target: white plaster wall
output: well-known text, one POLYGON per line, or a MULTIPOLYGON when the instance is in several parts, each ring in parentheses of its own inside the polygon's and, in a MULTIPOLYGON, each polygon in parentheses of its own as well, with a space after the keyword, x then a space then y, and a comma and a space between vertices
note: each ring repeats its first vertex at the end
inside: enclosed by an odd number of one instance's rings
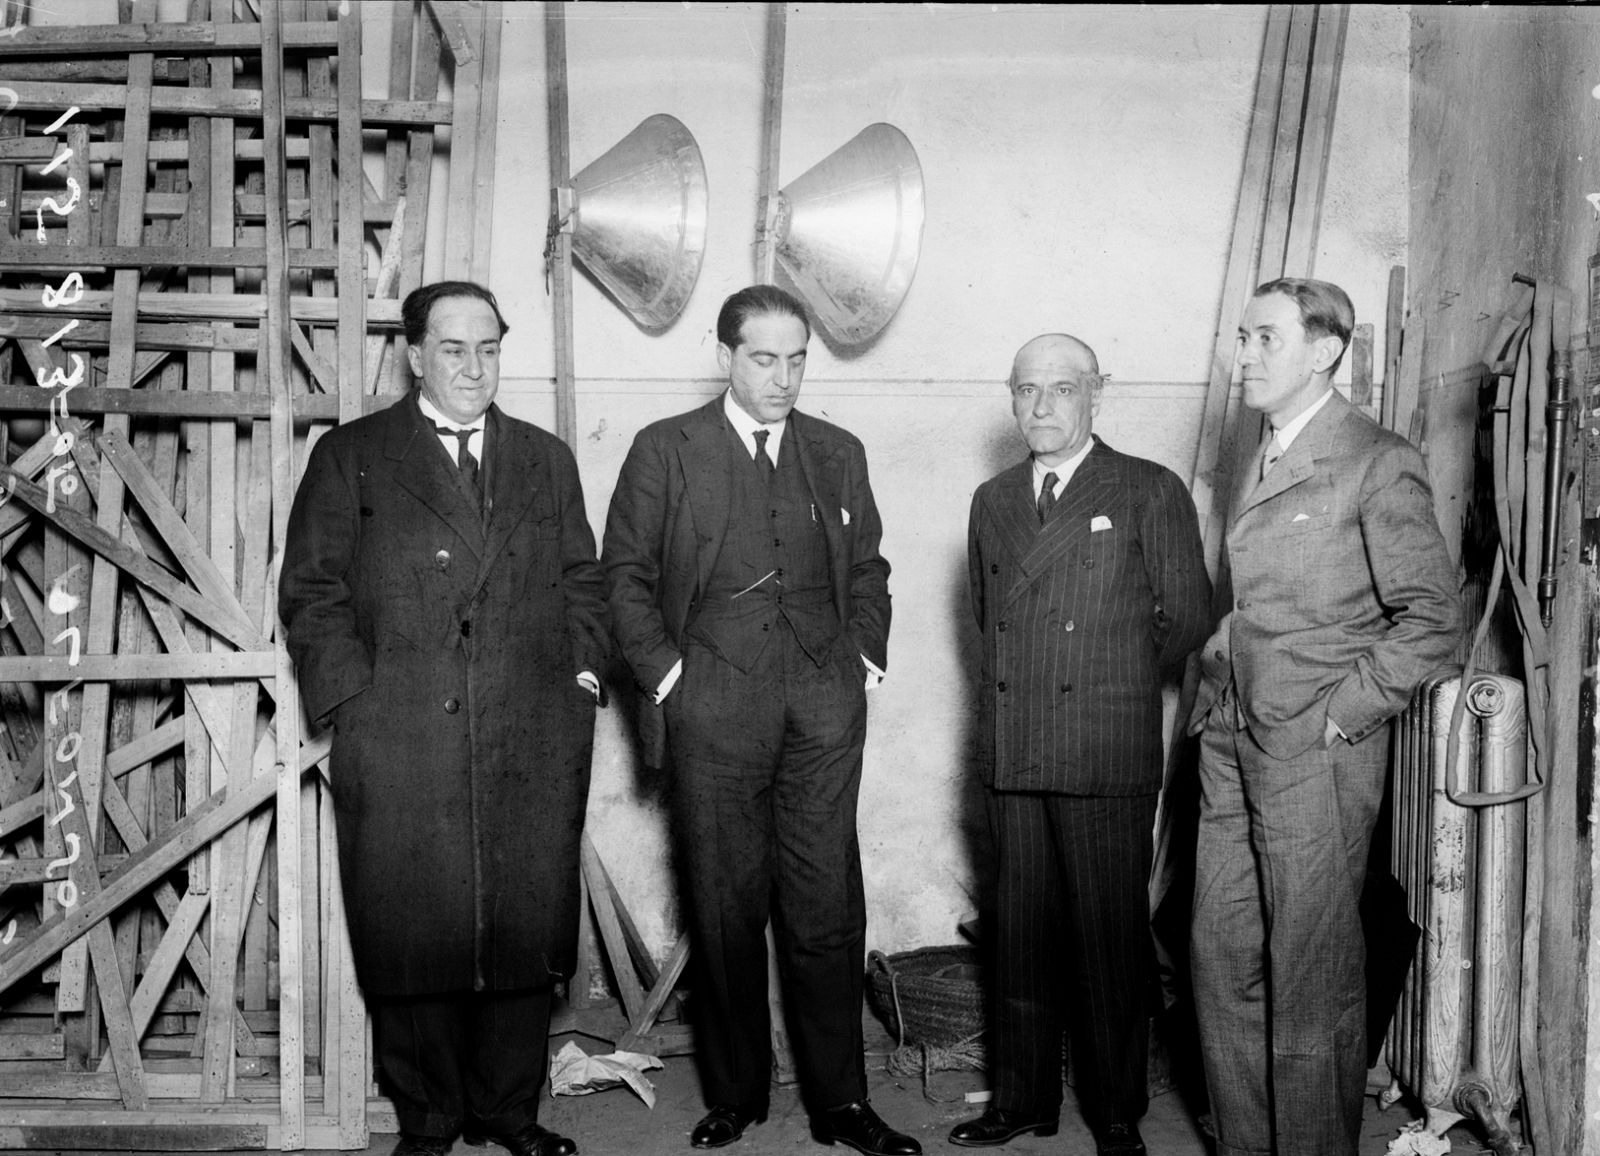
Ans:
MULTIPOLYGON (((892 950, 956 939, 955 922, 973 909, 983 853, 980 799, 970 780, 972 631, 964 587, 965 520, 976 484, 1021 456, 1002 386, 1014 348, 1039 331, 1067 329, 1090 342, 1113 377, 1097 429, 1117 448, 1161 460, 1186 477, 1192 464, 1264 23, 1264 7, 1154 8, 807 4, 790 7, 782 159, 785 184, 875 120, 896 124, 917 147, 926 182, 927 218, 917 278, 898 316, 867 350, 836 350, 814 339, 801 408, 842 423, 865 441, 884 524, 895 611, 888 682, 873 693, 860 820, 869 911, 869 946, 892 950)), ((627 446, 644 423, 695 406, 716 393, 713 324, 722 297, 751 281, 764 37, 763 4, 578 4, 567 7, 572 159, 578 170, 654 112, 673 113, 694 132, 706 160, 711 206, 704 268, 683 316, 665 333, 645 333, 580 273, 575 291, 578 455, 597 535, 627 446)), ((1382 322, 1388 265, 1402 260, 1407 229, 1407 10, 1402 6, 1353 8, 1317 269, 1350 289, 1361 318, 1382 322)), ((540 265, 548 190, 542 5, 507 4, 491 282, 511 316, 501 401, 511 413, 553 425, 551 310, 540 265)), ((618 710, 603 716, 596 751, 590 829, 648 941, 663 951, 676 930, 660 785, 638 770, 618 710)))

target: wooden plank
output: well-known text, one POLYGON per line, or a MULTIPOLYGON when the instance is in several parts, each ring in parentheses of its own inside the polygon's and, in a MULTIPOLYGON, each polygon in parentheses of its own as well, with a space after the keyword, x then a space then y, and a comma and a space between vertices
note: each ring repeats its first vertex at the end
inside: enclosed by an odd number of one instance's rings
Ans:
POLYGON ((470 7, 455 0, 426 0, 426 4, 441 29, 443 42, 450 54, 453 64, 459 69, 474 62, 477 58, 477 47, 479 43, 475 28, 469 23, 462 10, 470 7))
MULTIPOLYGON (((391 4, 391 32, 389 52, 388 98, 403 99, 410 94, 415 18, 412 0, 394 0, 391 4)), ((406 143, 403 133, 390 133, 386 144, 384 194, 391 199, 403 194, 405 189, 406 143)))
POLYGON ((1234 369, 1234 353, 1238 321, 1256 283, 1257 262, 1256 242, 1262 228, 1289 34, 1288 12, 1285 5, 1272 5, 1268 11, 1254 104, 1246 142, 1244 169, 1232 228, 1210 364, 1208 384, 1191 487, 1204 535, 1208 568, 1215 576, 1229 476, 1220 472, 1231 459, 1224 454, 1223 434, 1234 369))
POLYGON ((481 68, 478 80, 480 102, 477 117, 472 184, 475 215, 468 279, 481 283, 488 283, 492 248, 492 220, 494 207, 500 79, 503 31, 503 5, 501 0, 488 0, 483 6, 481 20, 481 68))
POLYGON ((1300 130, 1296 184, 1286 246, 1284 268, 1286 275, 1313 277, 1323 201, 1349 15, 1349 4, 1320 4, 1316 6, 1316 20, 1304 122, 1300 130))
POLYGON ((361 186, 358 177, 362 170, 362 120, 356 110, 361 106, 361 30, 359 13, 353 10, 339 18, 338 104, 343 113, 338 130, 339 209, 338 247, 340 258, 337 305, 339 322, 338 336, 340 424, 361 416, 367 306, 365 231, 360 222, 361 186))
MULTIPOLYGON (((231 327, 223 328, 202 324, 139 323, 136 327, 136 344, 145 352, 138 359, 153 358, 158 350, 177 351, 220 349, 237 352, 254 350, 256 341, 254 330, 245 329, 235 333, 231 327)), ((14 337, 32 365, 50 372, 40 344, 62 328, 55 318, 45 316, 23 317, 12 315, 0 322, 6 336, 14 337), (35 362, 34 349, 40 349, 41 359, 35 362)), ((73 347, 84 351, 108 349, 110 344, 110 325, 108 321, 80 320, 72 331, 73 347)), ((35 404, 27 402, 25 393, 10 393, 26 408, 35 404)), ((143 364, 137 364, 136 383, 145 375, 143 364)), ((83 386, 85 394, 91 393, 97 387, 83 386)), ((36 390, 36 387, 21 387, 25 390, 36 390)), ((19 387, 5 386, 10 391, 19 387)))
MULTIPOLYGON (((101 272, 111 268, 148 268, 161 266, 215 268, 266 268, 266 249, 254 246, 189 248, 173 245, 97 245, 73 246, 58 244, 39 245, 28 242, 0 241, 0 269, 18 272, 47 272, 62 271, 101 272)), ((289 265, 296 269, 330 269, 337 267, 337 254, 334 250, 302 249, 290 250, 289 265)), ((393 206, 384 206, 385 219, 393 218, 393 206)))
MULTIPOLYGON (((99 447, 104 461, 113 468, 120 483, 124 484, 138 502, 147 520, 202 596, 212 601, 239 620, 249 622, 260 633, 259 607, 252 609, 247 600, 235 596, 232 586, 217 568, 211 557, 200 545, 161 489, 160 484, 144 465, 121 432, 113 429, 102 435, 99 447)), ((266 561, 259 559, 263 573, 266 561)))
MULTIPOLYGON (((106 917, 94 921, 86 930, 110 1046, 119 1094, 126 1108, 141 1111, 147 1103, 142 1064, 128 1011, 128 998, 117 962, 110 924, 106 917)), ((91 812, 76 773, 52 782, 62 801, 49 821, 59 823, 80 854, 69 870, 69 879, 76 892, 72 902, 61 901, 66 919, 83 907, 93 906, 102 886, 96 859, 96 848, 91 812)), ((66 893, 69 885, 65 884, 59 890, 66 893)))
MULTIPOLYGON (((300 709, 292 662, 282 637, 275 642, 276 820, 278 866, 282 901, 278 906, 280 1114, 280 1146, 287 1151, 305 1147, 304 981, 302 976, 301 861, 301 787, 298 769, 300 709)), ((294 489, 293 466, 294 439, 288 333, 290 329, 286 223, 281 205, 267 217, 268 262, 266 292, 272 338, 267 345, 269 384, 275 402, 264 466, 269 468, 272 553, 281 559, 294 489)), ((339 18, 340 92, 345 93, 344 74, 355 73, 354 92, 359 99, 360 13, 353 11, 339 18)), ((276 147, 266 152, 266 198, 286 197, 285 158, 276 147)), ((284 138, 273 105, 283 97, 268 90, 269 137, 284 138)), ((260 570, 265 577, 267 509, 253 511, 261 530, 260 570)), ((351 217, 343 216, 339 251, 344 257, 343 231, 351 226, 351 217)), ((341 264, 340 293, 349 291, 341 264)), ((267 17, 269 47, 275 16, 267 17)), ((346 130, 340 127, 341 164, 346 130)), ((360 122, 355 127, 355 142, 360 148, 360 122)), ((359 241, 362 228, 354 227, 359 241)), ((364 298, 364 284, 357 293, 364 298)))
MULTIPOLYGON (((446 279, 471 279, 474 255, 478 242, 474 232, 477 220, 477 209, 472 200, 477 161, 478 129, 482 107, 482 82, 483 62, 480 54, 473 52, 466 58, 456 57, 453 78, 453 97, 448 174, 448 197, 442 270, 446 279)), ((481 42, 483 15, 481 6, 460 3, 455 0, 428 0, 436 13, 448 10, 456 13, 465 29, 464 36, 470 44, 481 42)))
MULTIPOLYGON (((259 322, 266 316, 265 302, 260 295, 233 292, 189 293, 144 291, 138 297, 138 312, 147 319, 235 321, 259 322)), ((57 327, 67 319, 105 317, 111 313, 111 293, 86 289, 81 298, 53 310, 41 305, 38 290, 0 289, 0 311, 25 315, 43 314, 58 318, 57 327)), ((338 323, 338 303, 334 299, 293 296, 290 301, 291 315, 296 320, 322 324, 338 323)), ((395 330, 401 328, 400 302, 373 302, 369 310, 368 324, 395 330)))
POLYGON ((1291 211, 1296 189, 1296 177, 1316 21, 1316 5, 1295 4, 1290 9, 1288 43, 1279 98, 1271 173, 1268 183, 1267 209, 1260 250, 1260 280, 1265 281, 1283 275, 1286 268, 1291 211))
POLYGON ((555 228, 560 222, 561 208, 557 191, 571 188, 567 63, 564 4, 545 4, 545 31, 550 183, 557 203, 551 205, 552 251, 547 268, 550 277, 554 312, 553 336, 556 384, 556 432, 570 447, 577 448, 571 233, 555 228))
MULTIPOLYGON (((373 292, 374 297, 393 297, 399 286, 401 258, 404 238, 405 198, 401 197, 395 220, 395 226, 384 248, 373 292)), ((363 385, 363 394, 376 395, 379 384, 385 349, 390 340, 386 335, 377 334, 366 338, 364 354, 365 379, 363 385)))
POLYGON ((263 650, 266 643, 249 623, 230 611, 215 605, 175 579, 166 571, 98 527, 88 517, 56 502, 52 493, 19 475, 9 467, 0 467, 0 478, 13 495, 58 528, 99 554, 182 610, 210 627, 230 642, 244 650, 263 650))
MULTIPOLYGON (((25 940, 16 940, 0 954, 0 993, 6 991, 86 933, 94 925, 180 864, 196 848, 235 826, 275 796, 276 780, 263 776, 240 791, 225 787, 194 807, 159 842, 153 841, 131 856, 104 882, 99 895, 45 921, 25 940)), ((329 753, 327 740, 307 742, 299 755, 302 775, 329 753)))
POLYGON ((763 80, 762 149, 759 176, 757 215, 756 278, 762 284, 775 284, 777 238, 775 234, 779 192, 781 188, 780 167, 783 97, 786 61, 786 27, 787 5, 776 0, 767 4, 766 41, 763 80))
POLYGON ((612 972, 618 984, 618 992, 630 1021, 641 1013, 645 1001, 645 995, 631 961, 626 939, 623 934, 609 888, 605 885, 605 874, 596 848, 586 833, 581 839, 581 861, 597 926, 612 966, 612 972))
POLYGON ((19 1034, 7 1033, 0 1036, 0 1061, 61 1059, 65 1057, 64 1041, 60 1031, 41 1034, 19 1034))
POLYGON ((664 1008, 671 998, 688 960, 690 949, 689 936, 685 933, 679 936, 666 962, 636 1014, 631 1017, 627 1031, 615 1043, 620 1050, 635 1050, 641 1037, 650 1033, 664 1008))
POLYGON ((234 680, 273 677, 276 673, 271 650, 259 651, 223 651, 188 654, 81 655, 77 664, 71 664, 68 655, 0 656, 0 681, 21 681, 69 682, 78 679, 89 681, 208 680, 234 680))
POLYGON ((1373 354, 1374 328, 1371 323, 1362 323, 1355 326, 1351 343, 1351 382, 1350 399, 1352 403, 1364 409, 1370 409, 1373 386, 1373 354))
MULTIPOLYGON (((25 58, 60 55, 85 56, 100 54, 159 53, 166 55, 204 53, 247 53, 262 48, 260 25, 201 22, 136 23, 105 25, 33 26, 7 38, 4 49, 9 64, 11 56, 25 58)), ((332 47, 335 43, 333 30, 326 24, 298 22, 283 25, 282 44, 298 48, 332 47)))
POLYGON ((1385 341, 1385 367, 1381 408, 1381 424, 1390 429, 1395 429, 1394 419, 1395 407, 1399 391, 1400 366, 1403 349, 1403 330, 1405 318, 1405 288, 1406 272, 1404 266, 1397 265, 1390 268, 1386 306, 1385 341))
MULTIPOLYGON (((152 415, 210 420, 263 419, 271 417, 272 395, 258 392, 228 394, 158 391, 115 391, 96 389, 78 389, 71 394, 73 412, 83 414, 113 414, 152 415)), ((0 410, 22 413, 47 413, 50 407, 49 395, 34 387, 0 387, 0 410)), ((338 399, 330 395, 299 395, 292 399, 291 408, 296 422, 334 420, 338 414, 338 399)), ((398 400, 391 394, 362 399, 363 413, 371 413, 388 407, 398 400)), ((1 523, 8 529, 17 523, 14 518, 1 523)))
MULTIPOLYGON (((213 87, 206 89, 157 86, 152 93, 152 112, 161 115, 198 115, 223 118, 258 119, 263 115, 259 91, 213 87)), ((74 105, 87 112, 122 109, 128 92, 124 86, 16 80, 6 86, 18 94, 17 111, 54 111, 74 105)), ((362 100, 360 119, 366 128, 451 125, 454 110, 449 102, 362 100)), ((341 119, 336 101, 306 96, 285 101, 285 116, 291 120, 337 123, 341 119)), ((229 59, 224 53, 215 60, 229 59)))

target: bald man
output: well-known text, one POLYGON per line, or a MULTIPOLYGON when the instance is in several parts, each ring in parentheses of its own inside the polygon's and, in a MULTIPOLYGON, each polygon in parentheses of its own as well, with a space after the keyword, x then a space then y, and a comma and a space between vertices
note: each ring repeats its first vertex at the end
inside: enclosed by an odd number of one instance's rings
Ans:
POLYGON ((1021 1134, 1054 1135, 1062 1106, 1062 1031, 1070 1031, 1079 1104, 1102 1155, 1137 1156, 1146 1152, 1136 1124, 1146 1110, 1150 941, 1147 889, 1157 795, 1162 781, 1162 681, 1208 634, 1210 590, 1194 507, 1180 478, 1158 464, 1115 451, 1091 432, 1105 384, 1092 348, 1068 335, 1036 337, 1017 353, 1009 382, 1012 411, 1031 456, 977 488, 969 521, 969 577, 973 608, 983 636, 978 760, 997 852, 989 1056, 993 1098, 982 1116, 954 1127, 949 1140, 960 1146, 998 1146, 1021 1134))

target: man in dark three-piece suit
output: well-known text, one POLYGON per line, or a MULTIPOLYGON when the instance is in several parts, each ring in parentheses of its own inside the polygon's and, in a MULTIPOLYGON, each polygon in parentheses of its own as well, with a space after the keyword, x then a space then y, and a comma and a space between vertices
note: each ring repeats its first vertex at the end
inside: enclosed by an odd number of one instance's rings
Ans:
POLYGON ((1239 328, 1237 353, 1246 404, 1263 414, 1273 428, 1254 463, 1239 480, 1225 531, 1228 613, 1202 652, 1202 681, 1189 728, 1201 732, 1201 803, 1192 930, 1193 985, 1218 1151, 1227 1156, 1355 1156, 1366 1076, 1364 948, 1358 905, 1388 764, 1390 718, 1404 708, 1419 682, 1452 657, 1459 640, 1458 582, 1436 520, 1425 463, 1415 447, 1353 407, 1332 389, 1332 377, 1354 330, 1353 308, 1342 288, 1320 280, 1282 279, 1257 288, 1239 328))
POLYGON ((280 609, 308 716, 334 725, 330 772, 342 881, 356 972, 372 1010, 376 1056, 403 1130, 396 1156, 442 1156, 458 1133, 470 1144, 492 1139, 518 1156, 572 1156, 576 1145, 535 1123, 546 1072, 551 987, 574 969, 579 909, 579 844, 585 813, 599 672, 607 654, 604 591, 573 455, 560 440, 493 407, 504 324, 492 293, 474 283, 445 282, 418 289, 403 304, 409 358, 420 387, 385 410, 328 432, 311 453, 291 514, 281 572, 280 609))
POLYGON ((1150 940, 1148 892, 1156 802, 1163 776, 1162 680, 1206 637, 1210 591, 1193 502, 1177 475, 1155 463, 1117 452, 1090 432, 1104 386, 1093 350, 1071 336, 1036 337, 1017 353, 1010 381, 1013 413, 1032 456, 977 488, 969 522, 969 588, 983 640, 979 720, 980 765, 998 857, 988 1058, 994 1099, 982 1116, 955 1127, 949 1139, 960 1146, 1000 1145, 1022 1133, 1055 1134, 1062 1104, 1062 1031, 1071 1039, 1079 1102, 1101 1153, 1143 1154, 1137 1123, 1146 1108, 1150 940))
POLYGON ((890 615, 886 562, 879 553, 881 530, 860 441, 838 427, 793 410, 803 376, 810 327, 803 305, 778 289, 757 285, 730 296, 719 315, 717 357, 730 387, 699 410, 652 424, 638 434, 623 465, 608 517, 602 552, 616 637, 645 698, 640 727, 646 765, 673 767, 674 815, 685 917, 691 933, 697 1059, 710 1112, 690 1135, 697 1149, 729 1145, 767 1113, 772 1064, 764 929, 771 918, 801 1084, 819 1139, 882 1154, 917 1154, 917 1143, 885 1125, 866 1101, 862 1029, 865 913, 855 816, 866 724, 865 686, 884 670, 890 615))

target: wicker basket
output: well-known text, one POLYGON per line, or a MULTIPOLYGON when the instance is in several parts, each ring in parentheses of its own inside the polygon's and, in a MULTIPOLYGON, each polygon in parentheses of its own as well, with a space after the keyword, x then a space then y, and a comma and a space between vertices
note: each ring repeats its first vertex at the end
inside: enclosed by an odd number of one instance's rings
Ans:
POLYGON ((868 957, 869 998, 876 1013, 885 1021, 901 1048, 920 1047, 927 1056, 927 1066, 934 1068, 982 1067, 983 1057, 981 1036, 985 1026, 984 1001, 977 950, 960 945, 928 947, 889 956, 874 950, 868 957))

